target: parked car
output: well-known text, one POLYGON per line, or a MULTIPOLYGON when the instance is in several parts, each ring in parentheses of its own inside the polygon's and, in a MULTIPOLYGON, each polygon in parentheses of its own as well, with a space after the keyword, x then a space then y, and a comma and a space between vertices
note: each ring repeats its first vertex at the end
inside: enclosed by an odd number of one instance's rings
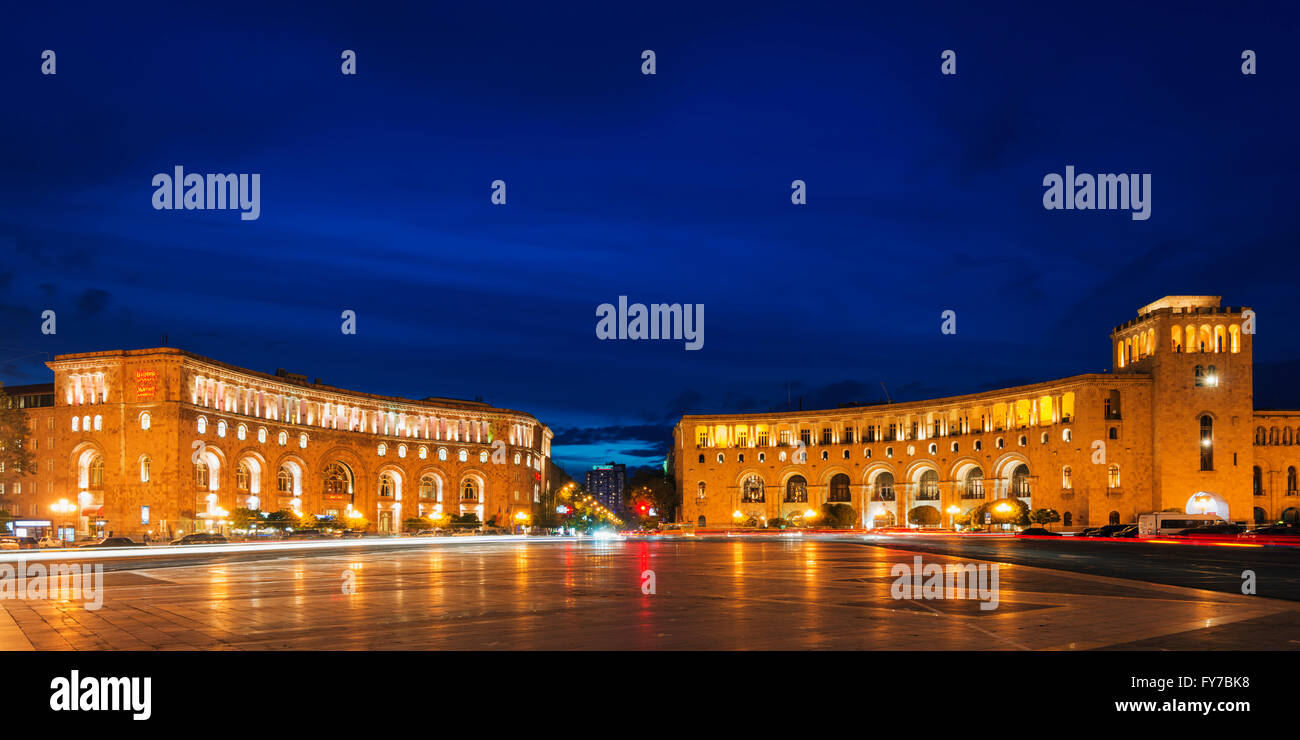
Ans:
POLYGON ((1239 525, 1228 523, 1220 523, 1182 529, 1175 533, 1175 536, 1194 537, 1231 537, 1241 534, 1245 529, 1239 525))
POLYGON ((1294 525, 1284 524, 1275 524, 1269 525, 1261 526, 1243 533, 1243 535, 1252 536, 1295 536, 1300 537, 1300 527, 1294 525))
POLYGON ((344 530, 337 536, 347 539, 353 539, 362 538, 365 536, 365 532, 361 530, 344 530))
POLYGON ((1053 537, 1060 536, 1058 533, 1050 531, 1041 527, 1029 527, 1018 532, 1016 536, 1049 536, 1053 537))
POLYGON ((35 538, 29 537, 6 536, 0 538, 0 550, 39 549, 39 544, 35 538))
POLYGON ((425 537, 438 536, 441 534, 441 530, 438 528, 429 528, 416 532, 414 536, 421 537, 425 537))
POLYGON ((1115 533, 1123 530, 1132 525, 1120 524, 1111 524, 1098 527, 1084 536, 1093 537, 1113 537, 1115 533))
POLYGON ((209 544, 225 544, 229 540, 223 535, 211 533, 192 533, 173 540, 169 544, 174 545, 209 544))
POLYGON ((1126 527, 1111 534, 1111 537, 1116 538, 1137 538, 1139 535, 1139 529, 1138 525, 1134 524, 1126 526, 1126 527))
POLYGON ((300 529, 287 534, 286 539, 295 540, 324 538, 331 535, 319 529, 300 529))
POLYGON ((65 544, 62 539, 51 537, 41 537, 38 543, 38 546, 43 549, 63 548, 65 544))
POLYGON ((104 548, 127 547, 137 546, 137 544, 128 537, 120 536, 108 537, 95 541, 87 542, 78 546, 82 548, 104 548))

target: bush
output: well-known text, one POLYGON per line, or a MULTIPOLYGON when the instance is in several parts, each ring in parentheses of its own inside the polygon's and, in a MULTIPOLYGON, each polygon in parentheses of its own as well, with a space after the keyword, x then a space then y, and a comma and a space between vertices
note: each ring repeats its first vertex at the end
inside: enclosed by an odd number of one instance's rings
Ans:
POLYGON ((910 524, 921 526, 938 526, 941 522, 941 515, 938 509, 927 505, 919 505, 908 511, 908 520, 910 524))
POLYGON ((776 529, 785 529, 788 525, 788 523, 785 519, 778 517, 767 520, 767 528, 776 529))
POLYGON ((859 520, 858 513, 852 506, 842 503, 823 503, 819 509, 820 518, 824 526, 832 528, 851 528, 857 525, 859 520))

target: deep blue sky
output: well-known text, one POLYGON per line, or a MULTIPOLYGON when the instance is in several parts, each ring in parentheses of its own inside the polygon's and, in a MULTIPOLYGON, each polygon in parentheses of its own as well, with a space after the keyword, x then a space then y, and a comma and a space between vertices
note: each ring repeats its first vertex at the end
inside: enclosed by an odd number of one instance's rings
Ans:
POLYGON ((15 3, 0 26, 0 320, 0 380, 46 382, 45 354, 170 344, 257 370, 283 367, 340 386, 395 395, 472 397, 534 413, 557 431, 556 457, 575 477, 595 462, 652 463, 663 457, 670 427, 681 413, 785 409, 787 390, 807 408, 881 399, 880 382, 898 401, 1108 369, 1108 330, 1165 293, 1210 293, 1259 311, 1257 406, 1299 406, 1297 110, 1297 12, 1286 4, 1216 3, 1024 5, 867 3, 651 3, 476 3, 400 5, 320 2, 289 12, 229 1, 186 10, 165 2, 128 11, 93 5, 15 3), (680 342, 597 342, 594 308, 623 294, 636 301, 705 303, 705 349, 687 353, 680 342), (1141 223, 1120 212, 1045 212, 1041 178, 1070 164, 1082 171, 1152 173, 1152 219, 1141 223), (234 212, 153 211, 151 177, 180 164, 191 172, 261 172, 261 220, 242 222, 234 212), (808 182, 809 205, 790 205, 790 180, 808 182), (359 75, 340 75, 341 50, 357 50, 359 75), (941 50, 957 51, 958 75, 939 75, 941 50), (58 311, 58 335, 41 336, 39 313, 58 311), (939 313, 957 310, 958 335, 940 335, 939 313), (507 181, 508 206, 490 205, 490 182, 507 181), (41 50, 57 51, 57 76, 39 74, 41 50), (658 75, 640 75, 642 49, 657 51, 658 75), (1240 53, 1258 52, 1259 75, 1242 76, 1240 53), (343 309, 358 311, 357 335, 338 331, 343 309))

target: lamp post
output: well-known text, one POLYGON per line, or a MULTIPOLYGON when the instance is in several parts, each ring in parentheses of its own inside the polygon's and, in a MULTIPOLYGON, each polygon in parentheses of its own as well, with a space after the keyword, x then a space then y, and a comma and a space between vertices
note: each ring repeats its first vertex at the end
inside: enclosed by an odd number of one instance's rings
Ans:
MULTIPOLYGON (((1008 503, 1006 501, 1002 501, 994 507, 995 510, 1004 515, 1008 513, 1012 510, 1012 506, 1008 503)), ((1002 522, 1003 526, 1005 527, 1006 522, 1002 522)))
POLYGON ((954 504, 949 506, 946 510, 950 515, 950 528, 955 529, 955 516, 960 513, 960 508, 954 504))

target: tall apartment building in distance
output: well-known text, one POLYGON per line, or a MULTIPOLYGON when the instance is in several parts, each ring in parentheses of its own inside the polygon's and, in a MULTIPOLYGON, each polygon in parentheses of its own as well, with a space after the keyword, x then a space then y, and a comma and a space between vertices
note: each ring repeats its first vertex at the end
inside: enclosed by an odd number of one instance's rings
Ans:
POLYGON ((595 466, 586 473, 586 490, 588 494, 594 496, 609 512, 620 512, 623 508, 623 502, 626 480, 626 465, 611 462, 605 465, 595 466))
POLYGON ((224 514, 237 507, 265 511, 286 510, 335 518, 355 512, 376 532, 397 532, 405 519, 437 513, 468 514, 505 526, 528 519, 549 485, 552 430, 530 415, 477 402, 438 398, 412 400, 344 390, 283 371, 272 375, 244 369, 171 348, 60 355, 47 364, 55 375, 51 385, 6 388, 10 401, 25 410, 36 469, 26 476, 1 472, 0 507, 19 519, 14 525, 35 536, 57 532, 85 537, 108 534, 161 537, 220 528, 224 514))
POLYGON ((701 526, 727 526, 738 520, 785 518, 831 501, 853 505, 864 527, 904 525, 916 507, 934 507, 946 525, 954 508, 960 514, 989 499, 1017 497, 1033 508, 1056 508, 1066 528, 1135 522, 1139 514, 1167 510, 1217 514, 1236 522, 1300 521, 1297 467, 1300 463, 1300 411, 1257 411, 1252 404, 1253 313, 1244 308, 1221 306, 1218 296, 1168 296, 1139 309, 1136 317, 1111 331, 1113 372, 1080 375, 1042 383, 935 400, 789 413, 684 416, 675 427, 671 462, 682 493, 683 519, 701 526))

